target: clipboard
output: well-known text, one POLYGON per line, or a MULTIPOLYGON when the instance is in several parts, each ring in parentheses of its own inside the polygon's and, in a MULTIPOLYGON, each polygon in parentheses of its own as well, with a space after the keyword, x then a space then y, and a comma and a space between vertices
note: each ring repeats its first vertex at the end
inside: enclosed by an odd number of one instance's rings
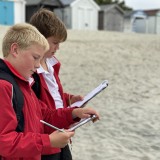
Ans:
POLYGON ((89 93, 86 95, 82 101, 78 101, 72 104, 70 107, 76 107, 74 106, 79 107, 84 107, 84 103, 85 104, 93 98, 102 91, 108 86, 108 80, 104 80, 99 86, 94 89, 89 93))
MULTIPOLYGON (((88 118, 83 119, 79 122, 75 123, 72 125, 71 126, 68 130, 69 131, 73 131, 78 128, 87 123, 93 120, 97 117, 96 115, 92 115, 88 118)), ((46 122, 42 120, 40 120, 40 122, 52 128, 61 132, 65 132, 64 129, 61 129, 55 126, 51 125, 51 124, 46 122)))
POLYGON ((87 123, 93 120, 98 116, 95 115, 91 115, 91 117, 83 119, 81 121, 74 124, 67 130, 72 131, 73 131, 78 128, 87 123))

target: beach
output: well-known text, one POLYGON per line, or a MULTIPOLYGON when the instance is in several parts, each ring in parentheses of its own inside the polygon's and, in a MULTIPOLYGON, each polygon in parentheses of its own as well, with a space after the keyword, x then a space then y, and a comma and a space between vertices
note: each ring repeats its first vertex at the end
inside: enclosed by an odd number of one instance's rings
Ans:
MULTIPOLYGON (((72 147, 73 160, 160 160, 160 35, 150 35, 131 33, 125 33, 101 31, 82 31, 68 30, 68 37, 67 41, 61 44, 56 56, 61 62, 61 66, 60 77, 65 91, 74 94, 85 95, 105 80, 109 80, 109 86, 90 101, 88 102, 87 106, 95 108, 100 113, 101 117, 99 121, 95 123, 89 123, 77 129, 75 135, 72 139, 71 149, 72 147)), ((0 26, 0 43, 7 28, 0 26)))

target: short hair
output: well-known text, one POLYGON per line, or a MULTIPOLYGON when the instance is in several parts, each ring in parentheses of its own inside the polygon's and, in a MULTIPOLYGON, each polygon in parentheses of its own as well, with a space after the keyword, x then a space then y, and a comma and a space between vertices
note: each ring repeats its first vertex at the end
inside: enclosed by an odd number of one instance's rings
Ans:
POLYGON ((4 57, 8 56, 10 48, 13 43, 17 43, 21 49, 25 49, 32 45, 36 44, 42 46, 46 52, 49 48, 49 45, 45 37, 33 26, 29 24, 25 23, 18 23, 20 24, 16 24, 9 28, 3 39, 2 43, 2 47, 3 55, 4 57))
POLYGON ((36 27, 41 33, 42 34, 47 38, 51 37, 52 36, 56 39, 60 41, 60 42, 64 42, 67 38, 67 30, 63 22, 57 17, 55 13, 49 10, 44 8, 40 8, 37 12, 34 13, 30 19, 29 23, 36 27))

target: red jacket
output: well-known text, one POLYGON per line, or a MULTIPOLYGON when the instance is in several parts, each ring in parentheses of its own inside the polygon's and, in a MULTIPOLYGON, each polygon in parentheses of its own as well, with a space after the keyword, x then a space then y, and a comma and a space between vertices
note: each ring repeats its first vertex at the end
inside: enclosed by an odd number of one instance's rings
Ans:
POLYGON ((40 160, 41 155, 42 153, 47 154, 48 152, 47 150, 51 148, 48 134, 44 134, 44 125, 40 123, 40 118, 52 124, 61 128, 64 128, 73 123, 72 116, 72 108, 68 108, 55 110, 51 110, 42 102, 38 100, 31 88, 28 82, 13 68, 9 62, 5 61, 7 65, 16 77, 16 80, 20 87, 24 96, 24 105, 23 110, 25 127, 24 125, 24 132, 16 132, 15 130, 17 126, 17 120, 12 104, 12 85, 8 82, 4 80, 0 80, 0 103, 1 101, 0 110, 1 110, 0 115, 0 155, 2 155, 4 160, 40 160))
MULTIPOLYGON (((50 93, 47 85, 42 74, 41 73, 39 74, 40 78, 41 88, 40 87, 41 92, 40 95, 40 99, 47 104, 47 106, 51 109, 56 109, 54 100, 53 99, 50 93)), ((53 66, 54 72, 54 76, 58 85, 60 94, 63 101, 63 107, 66 108, 69 106, 69 99, 74 95, 67 94, 69 93, 64 93, 63 90, 59 77, 59 75, 60 65, 61 65, 59 61, 55 58, 57 61, 57 63, 53 66)))
MULTIPOLYGON (((50 109, 54 110, 56 109, 55 102, 52 97, 49 91, 48 87, 42 74, 41 73, 39 74, 40 80, 40 98, 50 109)), ((74 95, 67 94, 69 93, 64 93, 63 90, 59 77, 59 73, 60 67, 61 65, 59 61, 54 57, 57 61, 57 63, 53 66, 54 70, 54 76, 58 85, 60 94, 63 101, 63 105, 65 105, 62 107, 67 108, 69 105, 69 99, 74 95)), ((52 149, 48 150, 48 154, 52 154, 60 152, 60 149, 58 148, 50 148, 52 149)), ((50 128, 46 126, 45 129, 45 133, 50 133, 54 131, 50 129, 50 128)), ((57 125, 57 127, 60 127, 61 124, 57 125)), ((58 118, 57 121, 59 121, 58 118)))

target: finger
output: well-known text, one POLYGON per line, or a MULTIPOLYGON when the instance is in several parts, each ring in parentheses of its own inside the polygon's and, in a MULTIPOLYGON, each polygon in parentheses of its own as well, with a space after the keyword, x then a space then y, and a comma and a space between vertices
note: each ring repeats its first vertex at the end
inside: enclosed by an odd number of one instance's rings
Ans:
POLYGON ((83 97, 79 95, 80 96, 75 96, 73 101, 75 102, 80 101, 84 100, 83 99, 83 97))
POLYGON ((97 114, 97 118, 99 116, 97 112, 91 108, 84 108, 83 113, 91 115, 95 114, 96 116, 97 114))
POLYGON ((89 110, 89 113, 88 114, 92 115, 96 115, 97 119, 100 119, 100 117, 99 113, 94 110, 89 110))
POLYGON ((68 131, 67 129, 67 133, 69 137, 69 139, 74 136, 75 132, 73 131, 68 131))
POLYGON ((80 96, 79 94, 78 99, 79 100, 83 100, 83 96, 80 96))
POLYGON ((99 120, 97 116, 96 119, 95 117, 92 121, 93 123, 99 120))
POLYGON ((85 113, 84 112, 81 118, 87 118, 91 117, 91 114, 85 113))
POLYGON ((97 112, 96 114, 93 114, 97 116, 96 117, 94 120, 94 122, 98 120, 100 120, 100 116, 97 112))

